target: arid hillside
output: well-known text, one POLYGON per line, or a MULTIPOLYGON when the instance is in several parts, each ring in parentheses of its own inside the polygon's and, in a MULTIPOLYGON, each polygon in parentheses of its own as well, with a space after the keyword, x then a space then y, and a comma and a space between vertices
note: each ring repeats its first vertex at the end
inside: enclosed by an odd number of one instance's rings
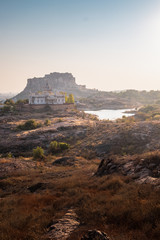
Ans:
POLYGON ((115 121, 100 121, 94 116, 86 114, 75 109, 62 110, 39 112, 0 112, 0 132, 1 136, 0 143, 0 204, 1 208, 0 223, 0 239, 7 240, 14 236, 14 240, 58 239, 83 240, 90 236, 94 239, 99 236, 112 240, 131 240, 148 239, 158 240, 160 233, 160 152, 160 121, 153 119, 145 121, 135 117, 127 118, 115 121))

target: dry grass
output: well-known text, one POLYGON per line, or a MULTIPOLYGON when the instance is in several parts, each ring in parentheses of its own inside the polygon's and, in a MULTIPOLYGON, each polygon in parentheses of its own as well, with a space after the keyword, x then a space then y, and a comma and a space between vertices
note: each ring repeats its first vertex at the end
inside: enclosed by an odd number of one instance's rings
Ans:
MULTIPOLYGON (((66 210, 72 207, 75 208, 81 223, 81 225, 69 239, 79 240, 82 234, 88 229, 95 228, 105 231, 115 240, 121 239, 132 240, 134 235, 135 240, 143 239, 146 240, 150 239, 157 240, 160 234, 160 191, 149 185, 138 185, 126 177, 117 176, 91 177, 91 171, 95 170, 96 165, 89 164, 84 170, 71 168, 66 168, 68 175, 62 177, 60 173, 66 170, 60 167, 55 167, 48 173, 44 171, 38 174, 24 176, 20 178, 16 178, 20 190, 18 194, 14 194, 14 190, 18 187, 14 184, 10 184, 12 188, 12 194, 0 200, 0 239, 5 240, 13 239, 18 240, 32 240, 41 239, 52 220, 56 220, 64 214, 66 210), (30 183, 34 184, 41 181, 47 183, 46 188, 37 190, 38 192, 31 193, 23 190, 30 183), (60 174, 58 179, 54 174, 60 174)), ((10 181, 6 179, 5 182, 10 181)))
MULTIPOLYGON (((133 182, 130 178, 115 175, 100 177, 93 176, 98 166, 98 160, 93 160, 97 156, 96 149, 101 153, 109 146, 108 151, 119 154, 143 152, 147 142, 135 137, 134 133, 139 132, 140 128, 137 123, 129 124, 121 124, 99 121, 96 128, 88 127, 85 132, 85 134, 77 138, 67 135, 73 145, 68 153, 72 156, 79 154, 79 163, 74 167, 60 167, 52 166, 52 162, 58 157, 47 156, 45 161, 37 161, 33 163, 31 159, 25 160, 19 159, 21 166, 17 170, 13 168, 9 174, 1 177, 0 188, 0 240, 38 240, 43 236, 52 220, 60 218, 70 207, 74 208, 79 218, 81 225, 69 239, 76 240, 81 239, 81 236, 86 230, 95 228, 106 232, 111 238, 111 240, 152 240, 157 240, 160 235, 160 190, 156 189, 149 185, 140 185, 133 182), (37 189, 32 194, 28 188, 39 183, 43 184, 37 189), (82 155, 85 159, 81 163, 82 155), (111 139, 116 135, 118 138, 111 139), (28 160, 30 162, 28 167, 28 160)), ((160 156, 159 152, 142 155, 132 156, 138 164, 142 158, 145 159, 144 164, 159 163, 160 156)), ((10 160, 1 159, 3 164, 14 160, 15 167, 18 159, 8 159, 10 160)), ((159 135, 158 127, 156 127, 153 133, 159 135)), ((34 118, 39 120, 38 114, 34 118)), ((117 161, 123 157, 117 157, 117 161)), ((56 121, 54 117, 51 121, 56 121)), ((156 171, 155 176, 159 176, 156 171)), ((26 117, 25 122, 30 116, 26 117)))

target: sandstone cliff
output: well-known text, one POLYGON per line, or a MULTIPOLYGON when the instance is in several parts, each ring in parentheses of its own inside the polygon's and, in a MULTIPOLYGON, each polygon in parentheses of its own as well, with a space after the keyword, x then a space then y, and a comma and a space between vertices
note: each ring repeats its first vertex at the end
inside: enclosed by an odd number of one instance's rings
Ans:
POLYGON ((30 93, 33 93, 37 91, 42 91, 46 89, 46 85, 48 85, 51 90, 55 92, 58 91, 63 91, 67 92, 67 94, 71 93, 75 95, 76 98, 81 97, 86 97, 96 92, 95 91, 95 90, 88 89, 84 86, 86 85, 78 85, 75 81, 75 79, 71 73, 61 73, 56 72, 45 75, 44 77, 38 78, 27 79, 27 84, 24 90, 14 97, 14 100, 23 99, 28 98, 30 93))

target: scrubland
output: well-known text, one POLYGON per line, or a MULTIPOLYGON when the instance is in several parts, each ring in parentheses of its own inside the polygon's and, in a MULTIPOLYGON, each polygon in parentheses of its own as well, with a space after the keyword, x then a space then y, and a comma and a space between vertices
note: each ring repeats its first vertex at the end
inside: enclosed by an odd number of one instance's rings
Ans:
POLYGON ((82 235, 89 229, 98 229, 107 233, 111 240, 138 240, 142 239, 147 240, 151 239, 155 240, 159 239, 160 233, 160 191, 159 184, 153 184, 153 180, 159 180, 160 169, 159 171, 160 159, 159 147, 160 141, 160 122, 156 119, 152 119, 145 121, 139 119, 132 121, 126 120, 114 122, 104 121, 99 121, 94 117, 76 111, 65 113, 26 114, 12 115, 14 114, 0 116, 1 125, 0 131, 6 138, 0 140, 0 220, 0 239, 5 240, 13 239, 18 240, 26 240, 47 239, 47 233, 51 224, 61 218, 71 207, 76 213, 80 224, 68 239, 73 240, 80 240, 82 235), (50 151, 50 143, 54 141, 67 143, 69 147, 55 151, 50 151), (31 119, 35 119, 32 123, 38 122, 38 127, 31 129, 16 128, 20 125, 26 126, 25 122, 31 119), (44 158, 33 158, 33 149, 39 146, 44 149, 44 158), (145 177, 146 181, 142 181, 145 177))

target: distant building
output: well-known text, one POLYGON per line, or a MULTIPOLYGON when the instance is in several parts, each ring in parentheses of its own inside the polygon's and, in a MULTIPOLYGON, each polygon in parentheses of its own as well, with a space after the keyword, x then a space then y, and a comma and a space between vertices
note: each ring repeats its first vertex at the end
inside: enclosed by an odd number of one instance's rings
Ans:
POLYGON ((64 104, 65 102, 65 94, 63 93, 53 93, 50 89, 48 83, 46 86, 46 90, 42 92, 39 92, 30 94, 29 99, 29 104, 45 104, 43 105, 48 104, 64 104))
POLYGON ((36 94, 37 93, 30 95, 29 100, 29 104, 64 104, 65 102, 65 95, 59 94, 55 93, 57 94, 50 94, 50 95, 46 93, 40 93, 36 94))

